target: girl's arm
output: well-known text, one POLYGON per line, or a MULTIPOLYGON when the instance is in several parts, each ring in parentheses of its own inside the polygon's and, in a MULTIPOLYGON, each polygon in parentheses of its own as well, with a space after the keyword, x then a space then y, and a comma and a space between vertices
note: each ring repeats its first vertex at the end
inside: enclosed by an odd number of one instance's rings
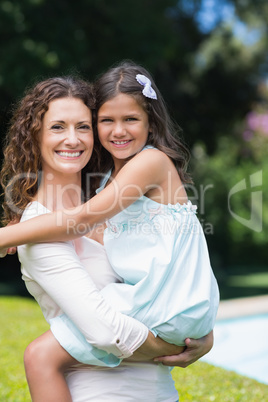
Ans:
POLYGON ((28 221, 0 229, 0 251, 10 247, 28 243, 32 243, 50 241, 69 240, 79 237, 88 232, 97 224, 105 221, 118 213, 127 207, 151 189, 152 185, 161 187, 161 185, 167 176, 168 169, 171 163, 168 157, 160 151, 155 149, 147 149, 138 154, 123 167, 112 182, 108 186, 86 203, 78 207, 71 209, 66 209, 34 218, 28 221))

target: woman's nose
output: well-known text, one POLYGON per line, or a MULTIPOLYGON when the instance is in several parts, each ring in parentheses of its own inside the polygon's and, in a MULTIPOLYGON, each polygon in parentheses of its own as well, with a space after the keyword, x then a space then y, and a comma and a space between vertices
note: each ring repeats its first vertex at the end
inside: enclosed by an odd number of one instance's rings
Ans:
POLYGON ((80 142, 80 140, 78 134, 74 128, 70 128, 68 131, 64 143, 65 141, 65 144, 70 146, 73 147, 77 146, 80 142))

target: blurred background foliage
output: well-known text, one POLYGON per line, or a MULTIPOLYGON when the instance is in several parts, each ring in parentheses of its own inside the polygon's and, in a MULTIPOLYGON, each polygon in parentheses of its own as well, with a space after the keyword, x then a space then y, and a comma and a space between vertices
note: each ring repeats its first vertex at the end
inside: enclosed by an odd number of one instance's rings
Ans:
MULTIPOLYGON (((265 191, 268 186, 268 164, 266 156, 268 147, 268 45, 268 4, 266 0, 112 0, 0 0, 0 118, 1 136, 3 140, 14 103, 23 95, 25 89, 38 80, 58 75, 77 74, 91 81, 104 70, 122 59, 131 59, 143 65, 151 71, 169 107, 171 114, 183 129, 183 135, 192 152, 191 168, 196 186, 189 187, 189 195, 199 206, 199 217, 207 237, 213 267, 221 288, 222 298, 268 293, 267 247, 268 207, 265 191)), ((26 294, 21 280, 16 256, 10 256, 0 261, 0 294, 26 294)))

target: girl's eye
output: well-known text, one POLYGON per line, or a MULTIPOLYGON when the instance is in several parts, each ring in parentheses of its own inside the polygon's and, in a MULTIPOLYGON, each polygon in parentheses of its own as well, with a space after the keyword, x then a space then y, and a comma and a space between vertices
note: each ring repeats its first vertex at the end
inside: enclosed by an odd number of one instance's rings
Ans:
POLYGON ((133 117, 130 117, 126 118, 126 121, 137 121, 137 118, 133 117))
POLYGON ((99 120, 98 123, 107 123, 112 122, 112 119, 107 118, 103 118, 99 120))

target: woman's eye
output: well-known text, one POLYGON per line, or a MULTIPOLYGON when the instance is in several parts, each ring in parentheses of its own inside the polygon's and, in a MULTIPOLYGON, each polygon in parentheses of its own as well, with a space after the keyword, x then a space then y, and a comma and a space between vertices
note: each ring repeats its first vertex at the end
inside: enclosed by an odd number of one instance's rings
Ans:
POLYGON ((54 131, 59 131, 64 129, 64 127, 63 126, 59 124, 56 124, 54 125, 50 128, 54 131))
POLYGON ((84 131, 86 131, 91 130, 91 126, 86 124, 79 126, 78 129, 84 131))

